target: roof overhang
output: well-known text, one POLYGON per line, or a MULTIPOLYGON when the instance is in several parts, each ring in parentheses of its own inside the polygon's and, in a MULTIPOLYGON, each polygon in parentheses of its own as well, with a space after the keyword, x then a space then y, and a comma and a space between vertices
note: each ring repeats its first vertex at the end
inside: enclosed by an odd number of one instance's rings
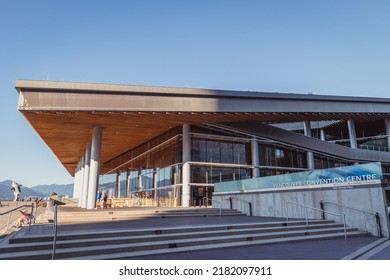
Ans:
POLYGON ((105 163, 115 157, 174 127, 185 124, 217 123, 255 121, 271 123, 293 122, 308 120, 312 121, 354 119, 378 119, 390 117, 390 99, 277 93, 180 88, 118 85, 86 83, 17 80, 15 86, 19 94, 18 109, 38 134, 72 175, 92 136, 92 127, 99 126, 103 128, 101 162, 105 163))

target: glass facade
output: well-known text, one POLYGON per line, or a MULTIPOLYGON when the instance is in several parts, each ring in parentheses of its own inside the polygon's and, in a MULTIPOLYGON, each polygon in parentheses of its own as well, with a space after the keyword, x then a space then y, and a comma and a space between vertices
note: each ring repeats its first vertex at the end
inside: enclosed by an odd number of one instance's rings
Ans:
MULTIPOLYGON (((306 150, 263 139, 257 139, 259 166, 252 166, 253 159, 251 142, 254 138, 248 138, 243 135, 230 134, 225 131, 221 132, 196 126, 191 126, 191 146, 190 150, 191 158, 189 180, 191 201, 190 205, 198 205, 205 203, 204 198, 211 198, 215 183, 253 178, 253 168, 259 168, 261 177, 297 172, 308 170, 307 155, 306 150)), ((102 166, 106 169, 112 168, 111 173, 102 176, 100 182, 100 188, 109 190, 112 197, 126 197, 134 199, 132 205, 142 205, 142 199, 148 199, 153 201, 153 205, 180 205, 181 201, 183 172, 182 167, 183 140, 181 127, 177 127, 125 153, 102 166), (116 175, 119 169, 121 176, 116 175)), ((353 162, 328 156, 323 154, 313 153, 315 169, 323 169, 353 164, 353 162)), ((385 181, 389 179, 390 172, 390 166, 384 166, 385 181)))

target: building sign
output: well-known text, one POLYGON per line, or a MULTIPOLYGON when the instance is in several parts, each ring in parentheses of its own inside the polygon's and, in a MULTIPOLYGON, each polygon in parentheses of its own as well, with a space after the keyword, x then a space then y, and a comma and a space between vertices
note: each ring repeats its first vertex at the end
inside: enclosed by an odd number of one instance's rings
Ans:
POLYGON ((377 163, 372 163, 357 165, 346 166, 342 167, 319 170, 281 175, 281 181, 273 183, 273 187, 285 187, 308 186, 325 186, 329 187, 336 186, 348 186, 366 184, 378 184, 383 177, 381 165, 378 161, 377 163))
POLYGON ((357 185, 380 184, 383 177, 381 165, 379 162, 372 163, 317 170, 264 177, 250 179, 238 181, 227 182, 215 184, 215 192, 234 191, 238 191, 268 189, 301 188, 335 187, 349 187, 357 185))

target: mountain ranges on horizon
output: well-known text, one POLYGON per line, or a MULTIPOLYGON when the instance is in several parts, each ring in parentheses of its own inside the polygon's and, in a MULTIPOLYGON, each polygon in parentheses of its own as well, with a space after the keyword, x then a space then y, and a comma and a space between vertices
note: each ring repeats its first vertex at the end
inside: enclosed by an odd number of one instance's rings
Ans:
MULTIPOLYGON (((34 197, 46 197, 50 196, 54 191, 59 197, 66 196, 73 197, 73 184, 52 184, 50 185, 39 185, 31 187, 27 187, 21 186, 21 198, 34 197)), ((6 180, 1 182, 0 183, 0 200, 14 200, 14 195, 11 189, 12 180, 6 180)))

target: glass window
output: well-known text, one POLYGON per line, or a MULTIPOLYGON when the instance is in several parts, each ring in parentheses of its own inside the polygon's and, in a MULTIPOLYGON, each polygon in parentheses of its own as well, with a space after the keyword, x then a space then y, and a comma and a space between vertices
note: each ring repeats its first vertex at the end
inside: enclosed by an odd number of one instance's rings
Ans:
POLYGON ((233 144, 234 162, 236 164, 246 164, 246 155, 245 144, 243 143, 235 143, 233 144))
POLYGON ((229 142, 221 142, 221 162, 224 163, 234 163, 233 147, 233 143, 229 142))
POLYGON ((207 141, 207 160, 205 161, 210 162, 219 163, 221 162, 221 158, 220 143, 216 141, 207 141))

